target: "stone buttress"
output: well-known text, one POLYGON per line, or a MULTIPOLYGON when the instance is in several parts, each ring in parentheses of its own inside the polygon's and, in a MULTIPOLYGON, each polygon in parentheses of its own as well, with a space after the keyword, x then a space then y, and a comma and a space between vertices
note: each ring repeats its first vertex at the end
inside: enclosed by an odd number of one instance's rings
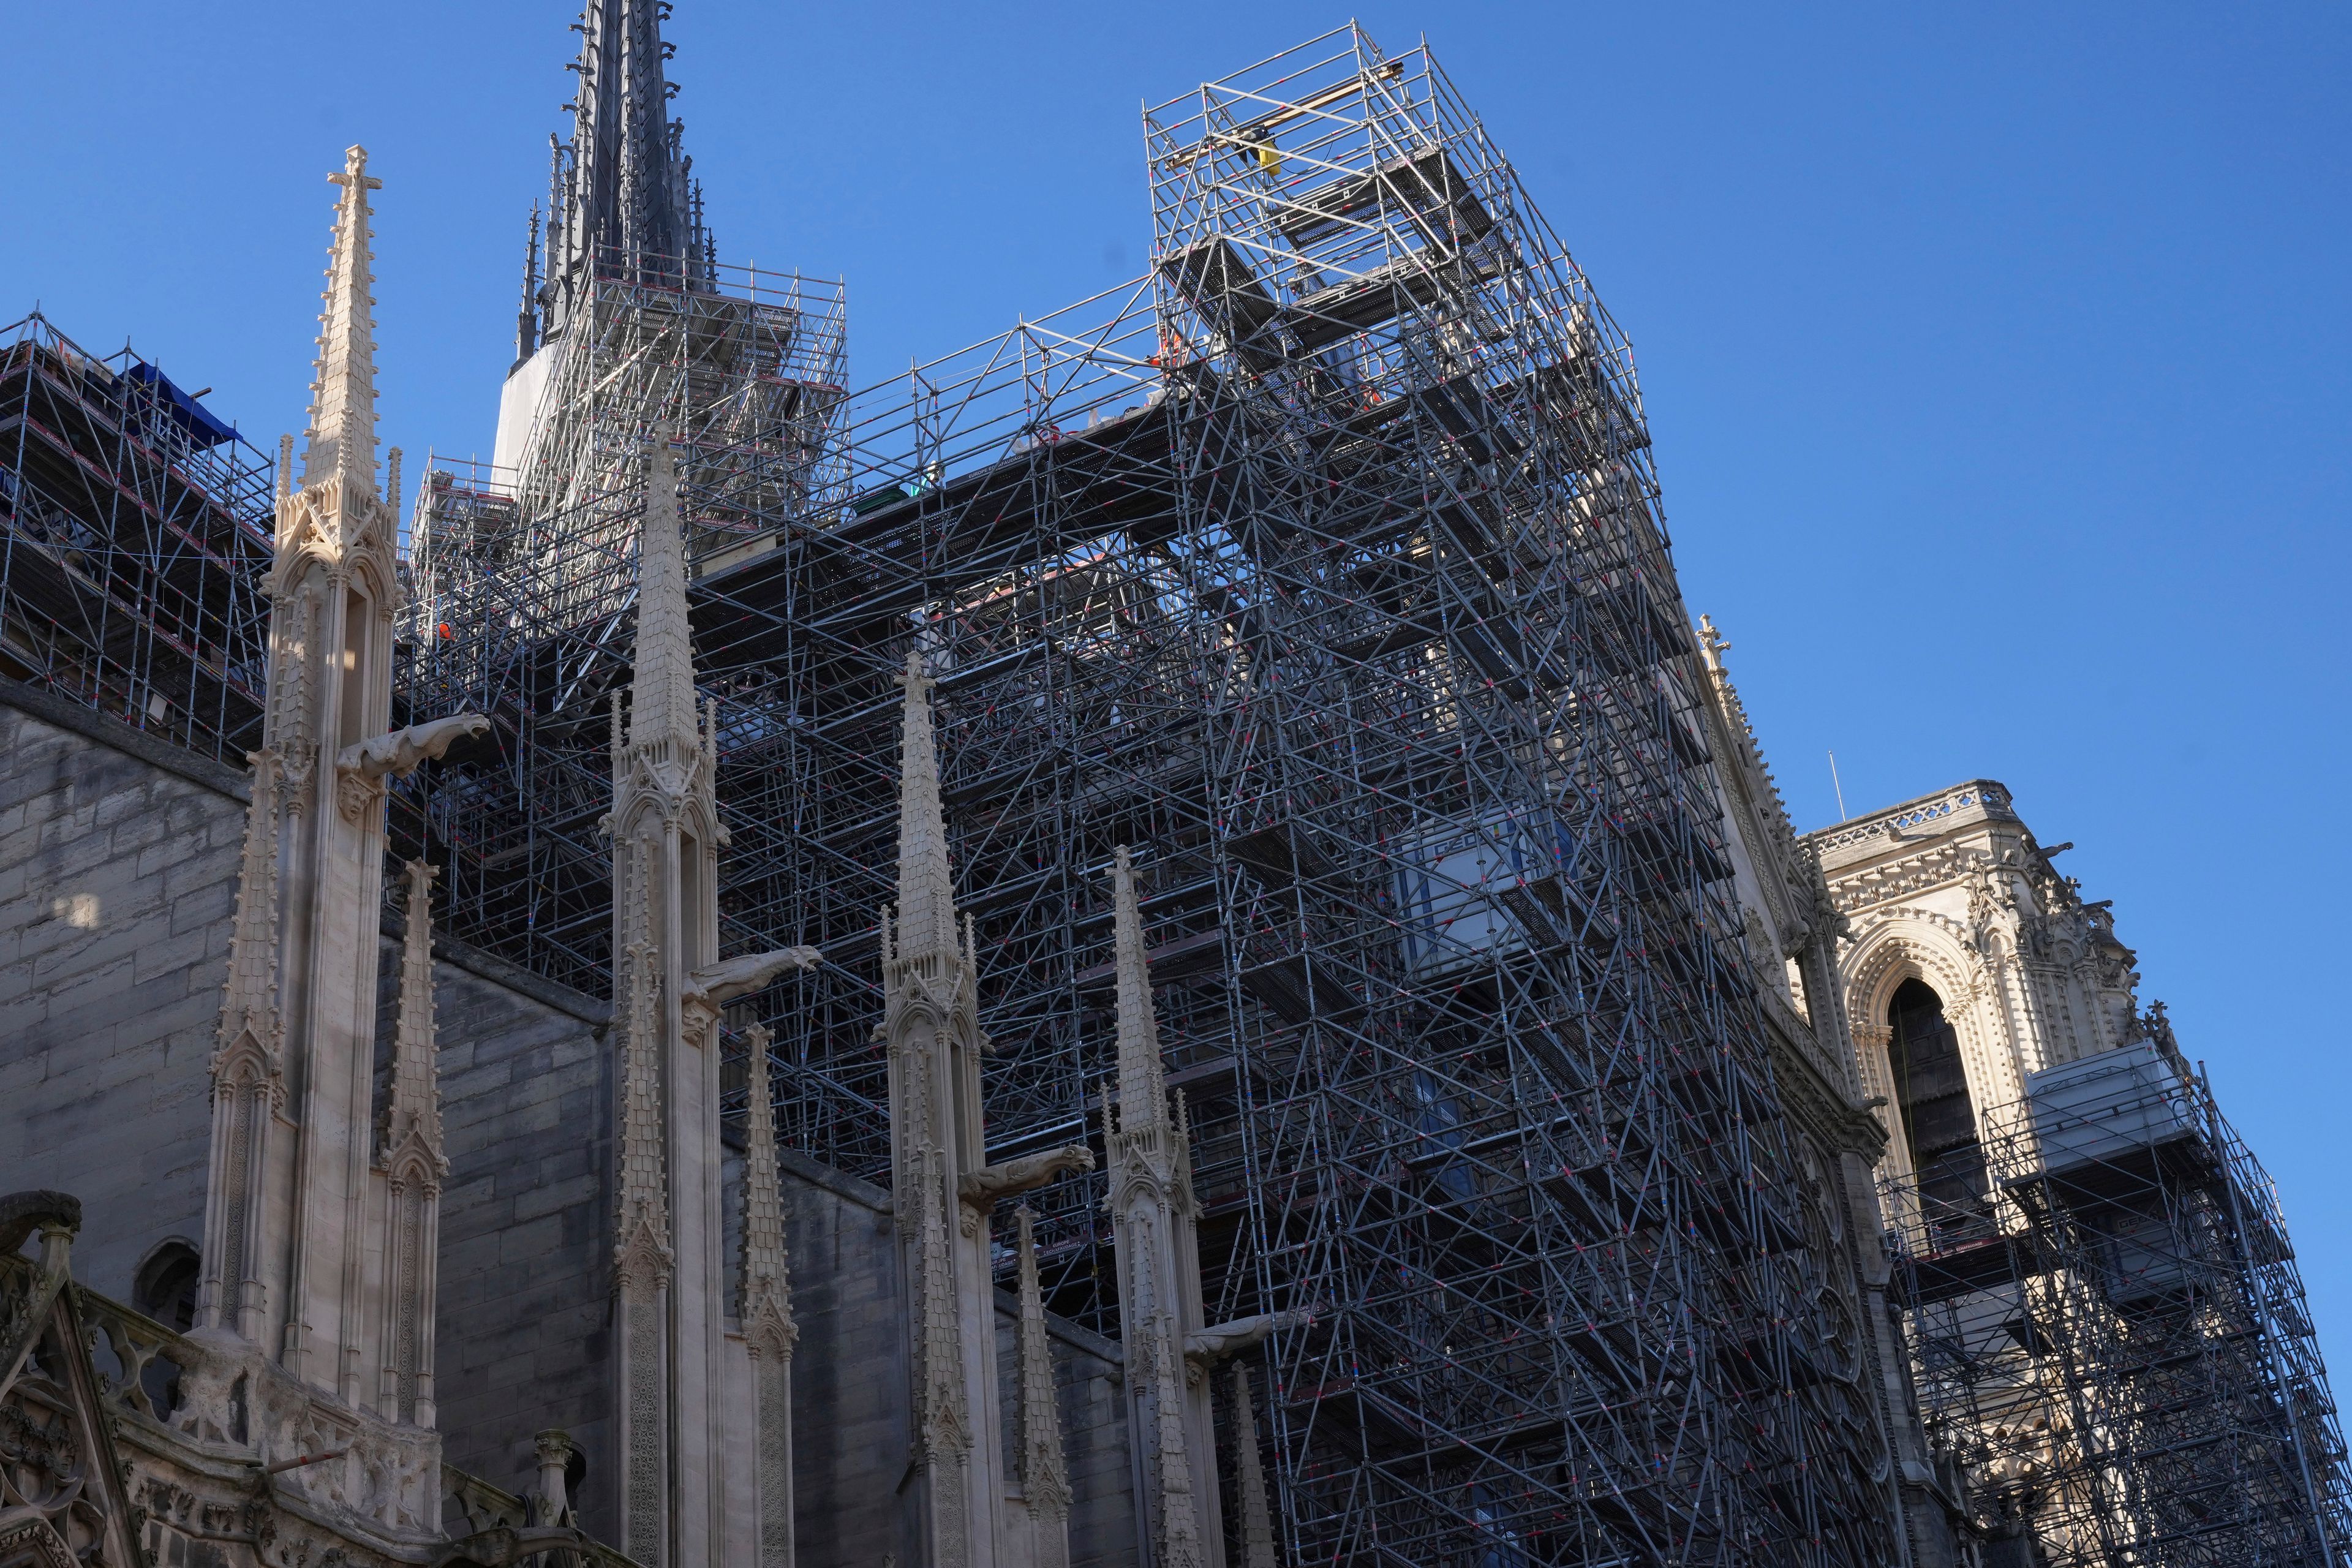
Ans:
MULTIPOLYGON (((1287 1313, 1204 1326, 1188 1126, 1180 1103, 1171 1115, 1130 851, 1118 849, 1114 873, 1118 1079, 1115 1121, 1108 1093, 1103 1112, 1114 1230, 1137 1498, 1153 1568, 1223 1568, 1224 1528, 1218 1487, 1212 1373, 1215 1365, 1289 1325, 1287 1313)), ((1270 1540, 1262 1479, 1258 1477, 1255 1425, 1243 1393, 1234 1421, 1244 1514, 1238 1530, 1255 1565, 1257 1542, 1270 1540)))
MULTIPOLYGON (((752 1382, 752 1350, 727 1324, 719 1015, 725 1005, 762 987, 785 968, 815 963, 813 950, 796 949, 720 962, 718 958, 718 852, 729 838, 715 805, 716 708, 697 711, 676 461, 665 432, 649 439, 634 669, 625 733, 616 692, 614 724, 614 804, 606 823, 613 845, 614 1016, 624 1022, 614 1301, 621 1546, 644 1565, 775 1563, 778 1540, 789 1556, 789 1449, 781 1469, 763 1448, 751 1470, 768 1479, 752 1508, 730 1507, 728 1458, 771 1439, 788 1443, 787 1384, 756 1383, 770 1407, 742 1431, 730 1429, 727 1391, 752 1382)), ((779 1347, 772 1317, 761 1353, 788 1365, 789 1341, 779 1347)), ((762 1299, 779 1315, 789 1308, 780 1292, 762 1299)), ((780 1241, 772 1285, 782 1286, 780 1241)))
POLYGON ((270 608, 267 710, 253 779, 226 986, 211 1072, 214 1112, 197 1329, 222 1361, 189 1380, 200 1393, 240 1367, 264 1380, 252 1403, 270 1415, 248 1437, 264 1454, 343 1440, 343 1459, 308 1469, 299 1484, 326 1501, 351 1501, 385 1525, 412 1530, 438 1517, 437 1441, 396 1436, 433 1425, 432 1327, 443 1159, 433 1053, 428 868, 414 866, 391 1100, 378 1119, 374 1068, 386 785, 487 723, 466 714, 388 733, 392 628, 402 594, 396 563, 397 448, 384 491, 377 489, 369 192, 379 187, 357 146, 331 181, 340 186, 302 482, 279 471, 275 560, 265 584, 270 608))
POLYGON ((895 1211, 907 1297, 913 1436, 915 1559, 928 1568, 977 1568, 1030 1561, 1038 1551, 1026 1500, 1015 1497, 1003 1433, 995 1341, 990 1216, 996 1199, 1041 1185, 1065 1170, 1092 1168, 1091 1152, 1076 1145, 994 1166, 986 1163, 979 1062, 987 1042, 978 1022, 976 960, 969 921, 959 930, 941 805, 928 679, 916 652, 907 667, 898 904, 884 914, 881 944, 886 1012, 877 1033, 887 1048, 895 1211))

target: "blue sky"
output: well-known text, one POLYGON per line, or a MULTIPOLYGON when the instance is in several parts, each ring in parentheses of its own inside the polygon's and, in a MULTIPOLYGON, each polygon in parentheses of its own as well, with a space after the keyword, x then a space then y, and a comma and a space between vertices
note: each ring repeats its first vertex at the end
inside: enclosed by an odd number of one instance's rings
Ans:
MULTIPOLYGON (((2336 1156, 2352 1080, 2333 995, 2347 981, 2346 684, 2352 159, 2352 12, 2338 5, 1877 7, 1510 6, 1457 3, 1358 13, 1393 48, 1424 32, 1634 342, 1687 596, 1733 639, 1730 659, 1801 827, 1832 821, 1831 748, 1856 813, 1979 774, 2001 779, 2090 897, 2115 899, 2119 931, 2281 1186, 2339 1378, 2352 1379, 2352 1188, 2336 1156)), ((0 118, 0 321, 34 304, 92 349, 132 340, 263 444, 300 423, 331 193, 322 176, 359 140, 387 185, 377 198, 382 412, 388 441, 485 456, 511 336, 522 224, 569 89, 566 5, 412 4, 393 7, 17 6, 0 118)), ((1141 270, 1150 238, 1137 110, 1345 19, 1345 12, 1291 5, 784 7, 681 0, 671 28, 681 115, 725 257, 848 279, 854 381, 867 383, 1141 270)))

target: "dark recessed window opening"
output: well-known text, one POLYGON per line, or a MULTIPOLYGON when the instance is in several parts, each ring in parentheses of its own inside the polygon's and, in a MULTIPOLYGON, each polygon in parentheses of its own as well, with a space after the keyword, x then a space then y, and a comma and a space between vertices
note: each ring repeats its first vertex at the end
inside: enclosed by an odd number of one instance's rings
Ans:
POLYGON ((1979 1205, 1987 1188, 1986 1166, 1955 1029, 1945 1016, 1939 995, 1916 978, 1905 981, 1891 1001, 1887 1016, 1893 1036, 1889 1047, 1889 1063, 1903 1128, 1922 1195, 1927 1201, 1931 1217, 1941 1205, 1969 1210, 1979 1205))

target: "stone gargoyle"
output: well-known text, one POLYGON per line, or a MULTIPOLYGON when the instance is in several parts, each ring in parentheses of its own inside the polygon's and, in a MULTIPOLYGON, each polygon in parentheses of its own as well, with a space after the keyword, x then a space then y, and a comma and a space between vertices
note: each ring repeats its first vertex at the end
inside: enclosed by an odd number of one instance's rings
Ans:
POLYGON ((338 807, 346 818, 356 823, 382 793, 385 777, 404 777, 426 760, 439 760, 458 739, 486 732, 490 727, 489 719, 479 714, 464 712, 352 743, 336 756, 338 807))
POLYGON ((681 990, 681 1001, 700 1004, 715 1010, 740 997, 761 990, 787 969, 814 970, 823 961, 816 947, 800 946, 726 959, 688 974, 681 990))
POLYGON ((1093 1171, 1096 1163, 1092 1152, 1084 1145, 1073 1144, 976 1169, 963 1175, 958 1184, 958 1195, 964 1208, 964 1233, 976 1234, 978 1219, 1001 1198, 1041 1187, 1066 1171, 1093 1171))
POLYGON ((373 782, 387 777, 404 777, 426 760, 439 760, 458 739, 485 733, 490 727, 490 720, 478 713, 460 713, 359 742, 344 749, 337 757, 337 771, 373 782))
POLYGON ((1197 1383, 1214 1365, 1263 1342, 1275 1332, 1305 1325, 1313 1320, 1310 1311, 1287 1310, 1228 1321, 1186 1334, 1183 1351, 1190 1382, 1197 1383))

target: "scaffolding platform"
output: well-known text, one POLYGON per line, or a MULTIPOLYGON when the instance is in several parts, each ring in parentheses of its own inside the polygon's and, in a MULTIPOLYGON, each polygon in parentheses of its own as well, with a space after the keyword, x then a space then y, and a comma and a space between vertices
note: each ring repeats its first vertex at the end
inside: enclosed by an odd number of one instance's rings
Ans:
POLYGON ((0 329, 0 669, 206 756, 238 765, 259 742, 268 626, 261 582, 273 556, 273 462, 130 347, 104 358, 87 352, 37 314, 0 329))

